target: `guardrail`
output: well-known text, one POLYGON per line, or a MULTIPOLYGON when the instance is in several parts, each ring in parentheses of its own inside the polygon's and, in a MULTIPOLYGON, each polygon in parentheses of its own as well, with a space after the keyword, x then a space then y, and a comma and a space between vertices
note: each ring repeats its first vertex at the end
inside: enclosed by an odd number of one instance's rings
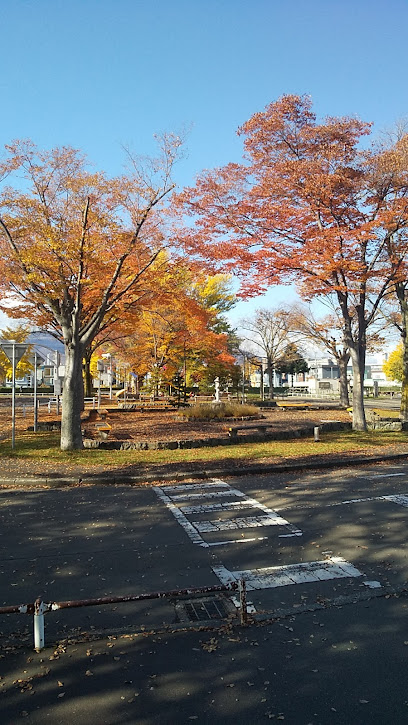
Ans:
POLYGON ((234 581, 228 584, 178 590, 162 591, 135 595, 111 596, 91 599, 71 600, 56 602, 45 602, 39 597, 32 603, 0 607, 0 614, 27 614, 33 616, 34 639, 34 650, 39 653, 45 646, 45 614, 50 612, 83 607, 107 605, 177 597, 228 591, 233 592, 239 592, 239 604, 240 622, 242 626, 246 626, 248 622, 248 616, 246 594, 246 581, 240 578, 239 582, 234 581))

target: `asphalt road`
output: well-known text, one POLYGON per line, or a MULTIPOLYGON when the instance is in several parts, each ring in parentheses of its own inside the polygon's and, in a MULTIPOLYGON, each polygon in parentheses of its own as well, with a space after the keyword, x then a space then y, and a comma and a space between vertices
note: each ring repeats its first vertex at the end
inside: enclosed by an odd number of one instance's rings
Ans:
MULTIPOLYGON (((212 632, 200 616, 211 611, 213 598, 201 600, 195 611, 198 621, 191 620, 192 601, 175 599, 55 612, 46 615, 46 648, 40 655, 32 651, 32 620, 26 615, 6 615, 1 621, 0 698, 2 722, 107 723, 246 723, 277 719, 294 725, 328 723, 405 723, 408 719, 405 668, 408 644, 406 583, 407 575, 408 465, 388 463, 369 467, 291 475, 247 477, 151 487, 107 486, 0 492, 0 606, 32 601, 39 595, 49 601, 211 586, 245 576, 254 624, 243 630, 233 616, 212 632), (183 626, 202 630, 183 633, 183 626)), ((234 613, 234 602, 221 596, 215 602, 234 613)))

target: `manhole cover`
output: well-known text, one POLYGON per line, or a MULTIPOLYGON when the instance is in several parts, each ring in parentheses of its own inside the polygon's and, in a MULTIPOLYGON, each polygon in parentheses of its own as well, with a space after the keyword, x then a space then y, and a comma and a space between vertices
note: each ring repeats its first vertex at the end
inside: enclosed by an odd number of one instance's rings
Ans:
POLYGON ((216 619, 226 619, 232 612, 236 612, 236 608, 228 598, 217 596, 210 597, 184 600, 179 600, 175 602, 175 606, 177 617, 180 622, 193 622, 206 621, 216 619))

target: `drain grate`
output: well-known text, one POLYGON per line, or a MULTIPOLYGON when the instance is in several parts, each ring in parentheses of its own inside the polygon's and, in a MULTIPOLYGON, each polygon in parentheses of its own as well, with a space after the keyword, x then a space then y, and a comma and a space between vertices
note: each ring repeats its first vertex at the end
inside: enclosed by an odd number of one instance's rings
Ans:
POLYGON ((237 612, 232 602, 225 597, 214 596, 196 599, 182 600, 175 602, 176 613, 179 621, 183 622, 198 622, 203 621, 224 619, 228 617, 231 612, 237 612))

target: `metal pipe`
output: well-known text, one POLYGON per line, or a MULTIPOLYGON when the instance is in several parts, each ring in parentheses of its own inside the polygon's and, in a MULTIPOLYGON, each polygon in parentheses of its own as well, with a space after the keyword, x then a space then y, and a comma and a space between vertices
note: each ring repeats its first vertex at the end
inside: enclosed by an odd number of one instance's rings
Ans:
POLYGON ((144 601, 150 599, 157 599, 178 596, 186 596, 196 594, 200 594, 227 591, 236 591, 239 586, 235 581, 230 584, 209 586, 207 587, 181 589, 134 595, 110 596, 93 599, 75 600, 70 600, 58 602, 46 603, 47 611, 54 611, 62 609, 77 608, 87 606, 98 606, 115 603, 137 601, 144 601))
POLYGON ((12 341, 12 449, 16 448, 15 447, 15 398, 16 388, 15 384, 16 362, 16 356, 15 343, 16 342, 12 341))
POLYGON ((89 606, 99 606, 117 603, 144 601, 151 599, 157 599, 217 592, 236 591, 240 587, 240 600, 241 624, 247 624, 247 614, 245 581, 241 580, 239 584, 235 581, 225 584, 204 587, 181 589, 134 595, 112 596, 90 599, 60 601, 62 602, 44 602, 40 597, 33 603, 12 606, 0 607, 0 614, 21 613, 34 615, 34 648, 38 652, 45 647, 45 637, 44 616, 47 612, 89 606))
POLYGON ((239 579, 240 608, 240 621, 242 626, 247 626, 248 622, 247 602, 246 593, 246 582, 244 578, 239 579))
POLYGON ((44 621, 44 614, 46 610, 47 606, 39 597, 34 604, 34 648, 36 652, 40 652, 44 648, 45 644, 44 621))
POLYGON ((34 432, 37 432, 38 424, 38 414, 37 393, 37 366, 38 362, 37 355, 37 351, 34 351, 34 423, 33 428, 34 432))
POLYGON ((113 379, 112 360, 112 356, 110 352, 109 354, 110 365, 109 370, 109 387, 110 391, 109 393, 110 397, 110 401, 112 401, 113 389, 112 391, 113 385, 113 379))

